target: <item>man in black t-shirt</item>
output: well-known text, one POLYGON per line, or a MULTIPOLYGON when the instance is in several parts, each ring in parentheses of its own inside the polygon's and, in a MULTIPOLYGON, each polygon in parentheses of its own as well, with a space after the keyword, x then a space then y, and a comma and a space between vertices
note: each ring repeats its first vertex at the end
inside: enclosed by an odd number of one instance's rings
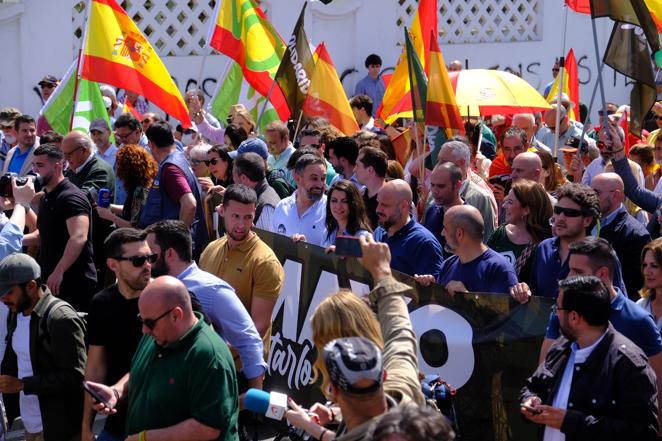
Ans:
POLYGON ((377 205, 377 194, 384 184, 388 163, 388 157, 384 152, 376 147, 364 147, 360 150, 354 171, 356 178, 361 184, 365 186, 363 197, 366 208, 366 212, 373 230, 377 228, 378 222, 376 211, 377 205))
POLYGON ((25 236, 23 246, 40 245, 39 261, 42 271, 42 276, 52 293, 71 304, 77 311, 87 311, 97 281, 96 270, 92 257, 93 253, 90 224, 91 206, 87 198, 81 190, 63 176, 64 154, 53 144, 40 145, 34 152, 33 170, 42 177, 45 191, 39 207, 36 231, 25 236))
MULTIPOLYGON (((85 375, 85 380, 107 384, 115 384, 130 368, 131 360, 142 335, 140 324, 137 320, 139 295, 151 280, 151 265, 156 259, 145 240, 145 234, 141 231, 131 228, 121 228, 110 234, 104 243, 104 252, 108 268, 115 274, 117 282, 96 294, 91 301, 88 322, 87 342, 89 346, 85 375)), ((123 439, 126 416, 126 403, 120 402, 117 413, 108 417, 104 429, 99 438, 105 440, 123 439)), ((94 412, 88 402, 84 408, 82 427, 82 441, 93 440, 91 426, 94 419, 94 412)), ((91 400, 91 396, 86 396, 86 400, 91 400)))

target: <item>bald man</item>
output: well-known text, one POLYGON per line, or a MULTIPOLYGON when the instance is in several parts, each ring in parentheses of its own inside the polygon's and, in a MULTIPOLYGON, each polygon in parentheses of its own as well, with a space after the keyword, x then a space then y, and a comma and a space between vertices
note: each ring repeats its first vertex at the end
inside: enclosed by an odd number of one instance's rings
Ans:
POLYGON ((484 225, 480 212, 474 207, 467 205, 458 205, 450 208, 445 214, 443 234, 446 240, 446 247, 453 251, 455 255, 449 258, 443 263, 440 275, 436 277, 428 273, 418 273, 415 277, 416 281, 427 287, 433 281, 445 286, 451 295, 460 292, 480 292, 509 293, 510 289, 518 282, 513 265, 503 256, 485 245, 482 241, 484 225))
POLYGON ((550 148, 535 138, 535 134, 538 128, 536 124, 535 116, 529 112, 525 114, 517 114, 513 116, 512 123, 512 127, 517 127, 525 131, 529 140, 530 146, 539 150, 544 150, 551 154, 552 153, 550 148))
POLYGON ((521 179, 526 179, 543 184, 542 179, 542 162, 540 158, 536 153, 530 152, 522 152, 513 159, 511 177, 513 183, 521 179))
POLYGON ((597 193, 600 203, 601 216, 600 229, 596 226, 592 232, 593 236, 599 236, 608 240, 614 249, 621 263, 623 280, 629 297, 635 301, 639 298, 638 291, 643 285, 643 279, 640 268, 640 257, 642 248, 651 240, 651 236, 643 224, 630 215, 624 206, 624 184, 620 176, 614 173, 602 173, 593 178, 591 186, 597 193))
POLYGON ((461 71, 463 69, 463 65, 461 61, 459 60, 455 60, 450 63, 449 68, 448 70, 451 72, 457 71, 461 71))
MULTIPOLYGON (((93 151, 94 143, 88 135, 78 131, 72 131, 64 137, 61 147, 65 159, 68 163, 68 168, 63 175, 84 192, 92 206, 97 202, 99 190, 103 188, 110 190, 111 201, 115 192, 115 175, 113 169, 106 161, 95 155, 93 151)), ((93 249, 98 251, 103 249, 103 243, 112 230, 112 222, 99 217, 97 211, 92 209, 91 225, 93 249)), ((105 257, 102 252, 96 252, 93 257, 95 265, 98 271, 97 284, 97 290, 103 289, 106 285, 106 277, 108 270, 105 261, 105 257)))
POLYGON ((376 240, 388 244, 392 255, 391 265, 393 269, 409 275, 420 274, 429 274, 438 275, 443 261, 442 247, 431 232, 410 217, 410 210, 413 196, 409 184, 403 180, 395 179, 384 184, 377 194, 377 206, 376 210, 379 226, 375 231, 374 236, 376 240))
POLYGON ((156 279, 143 290, 138 303, 143 334, 131 366, 131 371, 112 387, 97 383, 87 382, 107 401, 109 407, 103 404, 96 404, 95 409, 106 414, 113 414, 118 401, 128 396, 128 415, 126 425, 127 440, 150 439, 189 439, 192 433, 196 435, 195 439, 238 440, 237 430, 238 402, 237 383, 233 360, 227 345, 204 321, 199 313, 193 312, 190 297, 184 284, 174 277, 164 276, 156 279))

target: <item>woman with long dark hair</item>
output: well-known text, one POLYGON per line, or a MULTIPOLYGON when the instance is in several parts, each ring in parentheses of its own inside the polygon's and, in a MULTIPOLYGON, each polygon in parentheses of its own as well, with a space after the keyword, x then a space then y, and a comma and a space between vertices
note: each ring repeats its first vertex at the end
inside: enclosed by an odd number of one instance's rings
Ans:
POLYGON ((337 236, 360 236, 371 232, 363 200, 358 190, 354 184, 347 180, 340 180, 332 185, 327 199, 326 216, 326 222, 327 236, 322 246, 327 247, 335 244, 337 236))
POLYGON ((529 264, 538 243, 552 235, 549 219, 552 215, 553 210, 550 198, 541 184, 526 180, 521 180, 513 184, 510 191, 504 200, 503 205, 505 212, 505 222, 492 235, 486 244, 491 248, 507 257, 514 266, 520 281, 524 281, 528 279, 529 264))
POLYGON ((643 248, 642 255, 642 262, 641 266, 644 279, 644 286, 639 292, 641 299, 637 300, 637 304, 652 314, 659 328, 662 329, 662 238, 658 238, 649 243, 643 248), (659 290, 661 295, 656 295, 659 290))

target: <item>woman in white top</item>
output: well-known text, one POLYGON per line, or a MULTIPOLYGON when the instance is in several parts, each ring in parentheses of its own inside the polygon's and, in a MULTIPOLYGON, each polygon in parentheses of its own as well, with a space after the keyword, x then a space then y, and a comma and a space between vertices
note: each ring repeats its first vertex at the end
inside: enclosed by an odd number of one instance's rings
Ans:
POLYGON ((662 238, 659 238, 645 245, 642 252, 642 272, 644 279, 644 287, 640 291, 641 299, 636 303, 652 314, 659 328, 662 328, 662 238), (659 290, 661 295, 656 295, 659 290))
POLYGON ((347 180, 339 180, 332 185, 327 199, 326 216, 326 227, 327 235, 322 246, 327 247, 335 245, 337 236, 352 236, 357 237, 371 232, 363 200, 355 184, 347 180))

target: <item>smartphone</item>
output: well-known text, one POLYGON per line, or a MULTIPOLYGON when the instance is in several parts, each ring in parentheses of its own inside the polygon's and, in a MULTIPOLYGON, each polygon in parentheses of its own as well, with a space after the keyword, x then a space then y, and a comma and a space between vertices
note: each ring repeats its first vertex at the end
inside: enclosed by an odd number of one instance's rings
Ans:
POLYGON ((542 413, 542 409, 540 409, 524 404, 522 404, 521 407, 525 409, 530 413, 534 415, 537 415, 542 413))
POLYGON ((102 188, 98 190, 97 205, 100 207, 107 208, 110 206, 111 200, 111 194, 110 190, 105 188, 102 188))
POLYGON ((360 244, 358 238, 349 236, 336 236, 336 245, 335 254, 341 256, 362 257, 362 252, 360 244))
POLYGON ((86 381, 83 381, 82 383, 85 390, 88 393, 92 396, 97 403, 101 403, 105 405, 106 407, 110 409, 111 407, 105 399, 98 394, 98 392, 93 389, 88 385, 86 381))

